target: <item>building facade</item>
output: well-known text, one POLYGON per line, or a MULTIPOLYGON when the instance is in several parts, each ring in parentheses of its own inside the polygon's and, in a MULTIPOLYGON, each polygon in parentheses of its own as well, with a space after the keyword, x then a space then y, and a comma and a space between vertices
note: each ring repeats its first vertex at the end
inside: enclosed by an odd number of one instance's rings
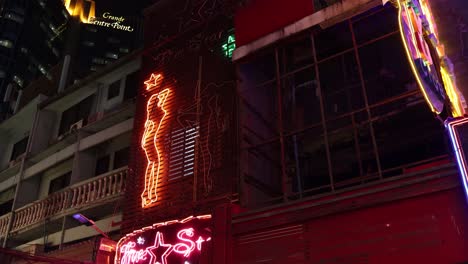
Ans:
POLYGON ((429 0, 351 0, 337 1, 325 0, 288 2, 279 0, 227 1, 184 1, 162 0, 145 9, 144 49, 105 66, 50 99, 40 96, 0 125, 3 170, 1 174, 0 230, 5 247, 38 252, 44 247, 46 256, 101 264, 240 263, 463 263, 468 262, 467 187, 464 135, 466 121, 464 99, 457 87, 453 68, 442 47, 429 0), (72 217, 92 220, 91 227, 82 225, 72 217))
POLYGON ((121 220, 121 207, 123 194, 126 187, 126 180, 135 105, 134 97, 141 61, 137 54, 132 54, 87 77, 80 83, 67 88, 64 93, 48 98, 42 95, 33 100, 16 114, 0 124, 1 138, 1 174, 2 214, 0 218, 2 244, 6 247, 39 255, 58 257, 75 261, 90 262, 96 259, 95 248, 97 244, 95 237, 101 233, 110 238, 118 236, 121 220), (93 221, 94 225, 88 226, 76 220, 80 215, 93 221))
MULTIPOLYGON (((294 3, 257 0, 235 4, 237 10, 222 32, 235 32, 235 50, 232 54, 235 68, 236 93, 226 94, 209 89, 210 79, 229 76, 231 65, 227 62, 210 70, 210 56, 222 61, 214 51, 221 45, 205 45, 215 25, 222 25, 214 16, 200 16, 204 11, 213 14, 207 6, 198 7, 202 11, 174 17, 189 18, 195 26, 184 28, 185 23, 178 23, 179 28, 161 37, 163 30, 146 31, 142 73, 138 95, 129 179, 133 186, 126 193, 121 240, 118 242, 115 263, 408 263, 463 263, 467 261, 466 197, 456 159, 443 121, 463 118, 465 105, 457 87, 450 62, 444 55, 427 1, 298 1, 294 3), (235 121, 235 132, 213 129, 210 122, 224 112, 235 121), (222 103, 217 111, 209 102, 218 96, 222 103), (225 110, 231 96, 235 97, 234 111, 225 110), (193 117, 188 120, 182 118, 188 114, 193 117), (233 141, 217 140, 227 137, 233 141)), ((159 14, 181 9, 175 4, 160 2, 147 10, 145 24, 169 30, 172 23, 159 14)))

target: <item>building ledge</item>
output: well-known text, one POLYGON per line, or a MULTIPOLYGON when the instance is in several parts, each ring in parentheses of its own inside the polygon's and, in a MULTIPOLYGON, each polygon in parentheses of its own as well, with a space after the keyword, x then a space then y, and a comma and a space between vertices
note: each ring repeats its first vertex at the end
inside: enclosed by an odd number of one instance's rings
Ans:
POLYGON ((261 49, 271 45, 281 40, 289 37, 318 25, 323 28, 328 27, 346 19, 352 17, 368 10, 374 7, 385 4, 389 0, 343 0, 303 18, 296 22, 282 28, 250 43, 236 48, 233 53, 233 61, 239 60, 261 49))

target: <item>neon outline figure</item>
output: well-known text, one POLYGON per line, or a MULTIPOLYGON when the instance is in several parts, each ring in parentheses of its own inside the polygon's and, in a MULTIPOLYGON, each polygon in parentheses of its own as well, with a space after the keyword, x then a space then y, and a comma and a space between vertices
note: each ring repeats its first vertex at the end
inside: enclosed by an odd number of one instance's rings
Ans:
MULTIPOLYGON (((158 93, 152 95, 147 102, 147 118, 145 124, 145 129, 142 137, 141 144, 142 148, 145 152, 148 162, 145 173, 145 186, 141 195, 142 201, 142 207, 147 207, 156 202, 158 198, 157 193, 157 189, 162 160, 162 154, 160 151, 158 144, 158 138, 160 129, 167 114, 167 110, 163 107, 170 94, 170 89, 166 88, 158 93), (162 116, 157 113, 161 111, 163 112, 162 116)), ((144 82, 146 86, 146 90, 149 91, 158 86, 158 81, 161 77, 160 73, 157 75, 151 74, 150 79, 144 82)))

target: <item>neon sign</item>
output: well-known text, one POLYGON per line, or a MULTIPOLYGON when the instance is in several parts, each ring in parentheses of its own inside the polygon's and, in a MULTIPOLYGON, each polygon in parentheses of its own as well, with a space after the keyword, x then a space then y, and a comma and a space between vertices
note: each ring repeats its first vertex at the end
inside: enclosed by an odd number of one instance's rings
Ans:
POLYGON ((444 47, 439 43, 439 39, 435 23, 429 6, 427 0, 398 0, 400 32, 410 64, 412 70, 416 78, 417 83, 432 111, 438 114, 442 112, 447 101, 451 116, 456 117, 464 116, 464 108, 462 104, 461 96, 455 84, 455 79, 450 61, 446 56, 444 52, 444 47))
POLYGON ((463 184, 467 198, 468 200, 468 170, 467 157, 468 153, 465 153, 464 148, 468 146, 463 146, 463 142, 465 141, 468 136, 468 118, 461 118, 463 119, 458 119, 447 121, 445 125, 448 130, 449 134, 457 161, 457 162, 462 179, 463 184), (466 132, 464 134, 460 128, 465 128, 466 132))
POLYGON ((235 38, 234 35, 229 35, 227 41, 222 45, 223 51, 225 56, 229 58, 232 58, 233 51, 235 50, 236 46, 235 42, 235 38))
POLYGON ((95 16, 95 2, 92 0, 64 0, 64 3, 65 7, 71 16, 79 17, 81 22, 86 23, 88 23, 91 18, 95 16))
POLYGON ((99 26, 111 28, 120 30, 124 31, 133 32, 134 30, 131 26, 127 25, 122 25, 121 23, 125 21, 125 18, 121 16, 119 17, 111 15, 112 14, 108 12, 104 12, 101 18, 97 18, 93 16, 89 18, 89 24, 93 24, 99 26))
MULTIPOLYGON (((159 176, 163 173, 162 166, 164 153, 161 152, 159 145, 158 138, 162 132, 162 128, 164 125, 164 120, 168 113, 165 104, 169 97, 171 92, 171 89, 166 88, 159 92, 151 95, 147 103, 147 118, 145 124, 145 129, 141 141, 141 146, 145 153, 147 160, 147 165, 145 173, 145 184, 144 189, 141 195, 143 208, 153 205, 158 199, 157 190, 160 177, 159 176)), ((159 81, 162 77, 159 73, 158 75, 152 74, 148 80, 144 82, 146 86, 146 91, 150 92, 159 87, 159 81)))
POLYGON ((178 220, 155 224, 135 231, 125 236, 118 242, 116 255, 115 264, 161 264, 198 263, 202 251, 207 249, 211 240, 211 230, 209 226, 211 218, 210 214, 202 216, 191 217, 178 221, 178 220))

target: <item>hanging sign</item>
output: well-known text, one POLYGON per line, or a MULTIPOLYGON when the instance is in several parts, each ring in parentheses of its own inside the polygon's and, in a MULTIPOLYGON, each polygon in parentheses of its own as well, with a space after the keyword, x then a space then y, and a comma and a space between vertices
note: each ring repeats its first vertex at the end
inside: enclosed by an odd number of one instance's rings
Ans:
POLYGON ((435 22, 427 0, 398 0, 400 32, 412 70, 426 100, 430 106, 432 111, 439 114, 443 111, 444 107, 449 107, 449 114, 453 117, 458 117, 464 115, 464 110, 462 97, 455 85, 455 79, 453 73, 452 65, 444 52, 444 47, 440 43, 435 22))

